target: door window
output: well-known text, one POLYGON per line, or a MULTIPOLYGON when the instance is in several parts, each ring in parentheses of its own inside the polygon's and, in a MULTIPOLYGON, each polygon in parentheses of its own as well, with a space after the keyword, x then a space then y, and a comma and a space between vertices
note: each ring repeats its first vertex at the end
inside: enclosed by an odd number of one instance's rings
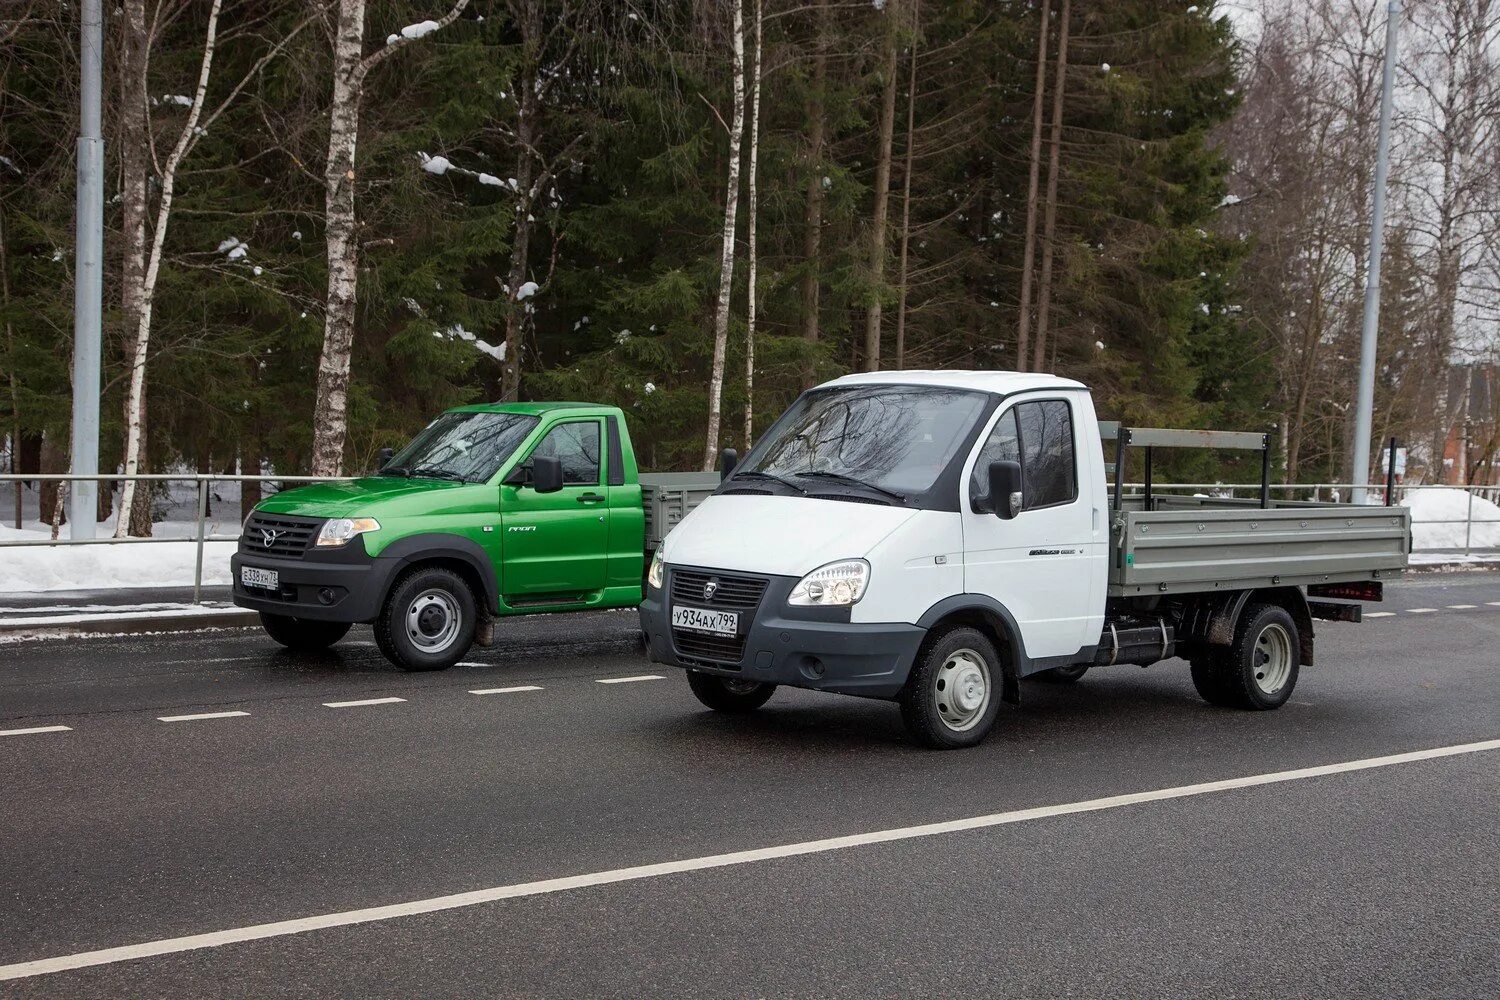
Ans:
POLYGON ((1070 406, 1062 399, 1020 403, 1004 413, 991 432, 980 453, 970 478, 970 496, 975 503, 988 498, 988 465, 996 461, 1017 461, 1022 465, 1023 511, 1072 502, 1077 496, 1076 460, 1070 406))
POLYGON ((598 421, 575 421, 554 426, 532 452, 532 457, 540 456, 556 458, 561 462, 564 485, 598 485, 600 477, 600 434, 598 421))

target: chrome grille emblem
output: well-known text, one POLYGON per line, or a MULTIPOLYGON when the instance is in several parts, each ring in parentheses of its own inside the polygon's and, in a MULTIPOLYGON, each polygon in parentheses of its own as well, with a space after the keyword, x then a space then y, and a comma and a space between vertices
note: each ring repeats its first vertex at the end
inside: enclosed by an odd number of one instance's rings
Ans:
POLYGON ((262 540, 263 547, 268 548, 272 547, 276 541, 284 532, 284 530, 275 530, 267 528, 262 528, 263 542, 262 540))
POLYGON ((720 583, 716 578, 711 578, 704 584, 703 591, 703 596, 706 601, 711 601, 719 589, 720 583))

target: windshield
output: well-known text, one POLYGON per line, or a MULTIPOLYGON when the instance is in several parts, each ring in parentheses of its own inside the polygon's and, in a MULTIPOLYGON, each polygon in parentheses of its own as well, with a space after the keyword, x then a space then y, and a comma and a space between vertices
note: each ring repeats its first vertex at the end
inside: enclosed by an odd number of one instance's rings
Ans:
POLYGON ((506 413, 451 411, 442 414, 380 470, 379 474, 443 479, 467 482, 484 482, 491 478, 537 424, 537 416, 506 413))
POLYGON ((986 394, 969 390, 929 387, 869 385, 818 391, 802 395, 732 478, 780 478, 796 489, 808 492, 863 488, 901 500, 927 492, 947 466, 985 408, 986 394))

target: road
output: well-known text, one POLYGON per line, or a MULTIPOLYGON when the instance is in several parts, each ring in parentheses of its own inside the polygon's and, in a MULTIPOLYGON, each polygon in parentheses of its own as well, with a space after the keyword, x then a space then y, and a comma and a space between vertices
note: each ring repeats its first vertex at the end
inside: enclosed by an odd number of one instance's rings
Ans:
POLYGON ((292 656, 251 630, 0 644, 0 979, 24 963, 57 958, 59 970, 3 982, 0 996, 907 996, 921 993, 1024 996, 1500 996, 1500 750, 1471 747, 1500 737, 1500 574, 1417 577, 1388 589, 1384 615, 1359 625, 1320 623, 1319 658, 1282 711, 1256 714, 1210 708, 1195 697, 1183 663, 1097 669, 1073 687, 1026 682, 1020 708, 1005 707, 998 732, 977 750, 934 754, 909 745, 893 705, 783 690, 758 714, 730 719, 701 710, 677 675, 638 656, 632 613, 539 617, 506 623, 498 643, 445 674, 407 675, 389 668, 361 629, 326 656, 292 656), (131 946, 102 965, 71 956, 131 946), (1441 756, 1379 759, 1444 747, 1441 756))

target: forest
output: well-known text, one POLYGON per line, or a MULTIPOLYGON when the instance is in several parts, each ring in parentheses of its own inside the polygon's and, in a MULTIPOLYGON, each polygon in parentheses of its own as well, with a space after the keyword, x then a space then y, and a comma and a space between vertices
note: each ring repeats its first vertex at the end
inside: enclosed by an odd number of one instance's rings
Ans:
MULTIPOLYGON (((513 399, 581 399, 623 406, 644 464, 659 470, 710 467, 721 447, 745 448, 805 387, 852 370, 962 368, 1050 371, 1090 384, 1103 417, 1143 425, 1268 431, 1284 482, 1347 480, 1387 4, 1373 0, 1202 2, 1050 0, 115 0, 105 4, 106 263, 102 467, 126 473, 169 470, 330 475, 363 471, 451 404, 513 399)), ((1495 475, 1500 394, 1471 390, 1500 360, 1500 1, 1410 0, 1404 5, 1376 385, 1375 434, 1410 446, 1408 480, 1451 477, 1455 434, 1464 479, 1495 475)), ((0 12, 0 429, 8 471, 66 472, 70 407, 79 7, 59 0, 8 0, 0 12)), ((1259 460, 1225 453, 1181 457, 1171 476, 1244 482, 1259 477, 1259 460)), ((121 484, 100 492, 100 518, 120 510, 120 532, 151 533, 152 491, 121 484)))

